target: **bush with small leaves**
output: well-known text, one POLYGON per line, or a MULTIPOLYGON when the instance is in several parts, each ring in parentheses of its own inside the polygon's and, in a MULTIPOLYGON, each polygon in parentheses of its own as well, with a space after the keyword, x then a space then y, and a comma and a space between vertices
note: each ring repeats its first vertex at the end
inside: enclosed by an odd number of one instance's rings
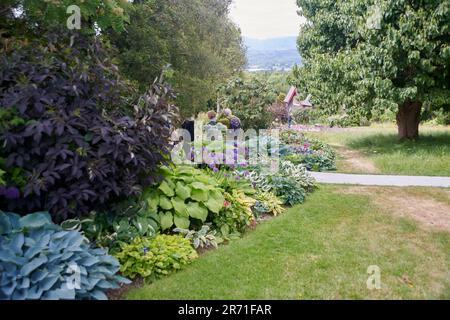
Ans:
POLYGON ((137 237, 131 244, 122 244, 119 252, 115 254, 121 264, 121 270, 124 275, 133 279, 139 276, 145 278, 154 279, 163 275, 167 275, 182 268, 182 266, 189 264, 199 256, 191 245, 191 241, 180 236, 164 235, 159 235, 154 238, 137 237))

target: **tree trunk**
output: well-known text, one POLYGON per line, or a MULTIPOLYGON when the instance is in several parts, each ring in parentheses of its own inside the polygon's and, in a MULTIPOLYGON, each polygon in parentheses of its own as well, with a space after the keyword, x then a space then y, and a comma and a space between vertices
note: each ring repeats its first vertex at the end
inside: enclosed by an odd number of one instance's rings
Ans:
POLYGON ((401 105, 399 105, 399 109, 397 115, 398 135, 400 139, 417 139, 419 135, 419 127, 422 105, 422 103, 417 101, 407 101, 401 105))

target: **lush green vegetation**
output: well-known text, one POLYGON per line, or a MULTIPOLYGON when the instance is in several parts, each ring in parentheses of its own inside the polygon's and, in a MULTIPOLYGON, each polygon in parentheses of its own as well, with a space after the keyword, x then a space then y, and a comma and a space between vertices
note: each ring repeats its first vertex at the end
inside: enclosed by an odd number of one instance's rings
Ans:
POLYGON ((450 284, 447 274, 450 257, 450 236, 446 233, 427 233, 410 220, 396 218, 378 208, 370 199, 371 194, 359 195, 342 194, 346 187, 321 187, 304 205, 292 208, 283 216, 264 223, 255 231, 248 234, 243 238, 213 252, 207 253, 189 267, 179 273, 127 294, 128 299, 429 299, 433 298, 444 299, 450 297, 450 284), (378 265, 381 269, 382 290, 369 291, 366 286, 367 268, 372 265, 378 265))
POLYGON ((108 33, 112 43, 118 50, 119 67, 127 77, 137 82, 140 88, 145 89, 162 71, 169 63, 172 71, 168 79, 178 94, 177 104, 180 108, 182 115, 188 117, 205 110, 215 105, 217 100, 216 87, 242 70, 246 62, 240 31, 228 17, 231 1, 215 0, 184 0, 178 1, 156 0, 140 0, 129 6, 126 11, 130 18, 125 32, 112 31, 108 33))
POLYGON ((417 138, 421 111, 423 107, 434 110, 440 109, 444 112, 450 112, 450 75, 449 71, 450 49, 448 41, 450 3, 446 1, 371 0, 343 1, 337 2, 326 0, 297 0, 301 14, 311 22, 302 25, 298 43, 305 67, 294 70, 293 83, 297 84, 301 92, 312 93, 315 105, 329 115, 341 113, 349 115, 349 121, 359 125, 361 119, 371 120, 374 115, 380 115, 388 111, 397 113, 398 131, 400 138, 417 138))
MULTIPOLYGON (((386 174, 438 176, 450 176, 450 129, 443 127, 429 127, 425 126, 421 128, 422 133, 420 138, 416 141, 400 141, 397 136, 395 127, 391 125, 381 125, 376 126, 337 131, 330 131, 318 133, 309 133, 308 135, 320 138, 320 139, 338 147, 343 145, 348 148, 360 151, 361 156, 373 161, 379 173, 386 174)), ((343 170, 338 159, 338 171, 343 170)))

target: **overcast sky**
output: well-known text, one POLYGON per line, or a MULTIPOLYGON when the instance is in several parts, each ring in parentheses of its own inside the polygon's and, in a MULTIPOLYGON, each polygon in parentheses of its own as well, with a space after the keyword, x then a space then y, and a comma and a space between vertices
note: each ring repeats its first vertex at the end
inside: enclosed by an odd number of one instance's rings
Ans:
POLYGON ((261 39, 289 36, 297 36, 299 32, 299 27, 302 20, 297 14, 297 9, 296 0, 234 0, 234 3, 232 4, 231 17, 240 27, 244 36, 261 39))

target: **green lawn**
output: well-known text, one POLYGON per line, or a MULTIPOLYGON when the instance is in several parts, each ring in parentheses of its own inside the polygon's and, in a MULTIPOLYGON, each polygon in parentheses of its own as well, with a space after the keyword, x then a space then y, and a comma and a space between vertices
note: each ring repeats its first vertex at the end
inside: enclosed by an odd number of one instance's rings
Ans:
MULTIPOLYGON (((342 145, 348 148, 359 151, 361 155, 372 161, 377 169, 377 173, 384 174, 413 175, 444 176, 450 176, 450 127, 429 127, 425 126, 421 127, 420 139, 417 141, 399 141, 396 132, 396 127, 392 125, 385 125, 366 128, 353 128, 346 131, 332 132, 311 133, 310 135, 320 138, 329 143, 337 145, 342 145)), ((338 171, 349 172, 347 168, 339 167, 338 161, 338 171)), ((361 173, 357 169, 355 173, 361 173)))
MULTIPOLYGON (((247 233, 244 237, 203 256, 184 270, 139 289, 127 293, 127 299, 413 299, 450 298, 450 233, 425 231, 412 220, 395 217, 371 203, 371 194, 349 194, 344 191, 352 187, 321 186, 320 190, 311 195, 305 204, 291 209, 286 213, 262 224, 254 231, 247 233), (381 267, 382 289, 373 291, 366 289, 367 269, 371 264, 381 267)), ((445 198, 448 190, 434 189, 442 191, 429 192, 430 196, 436 194, 445 198)), ((412 194, 418 190, 411 189, 412 194)))

